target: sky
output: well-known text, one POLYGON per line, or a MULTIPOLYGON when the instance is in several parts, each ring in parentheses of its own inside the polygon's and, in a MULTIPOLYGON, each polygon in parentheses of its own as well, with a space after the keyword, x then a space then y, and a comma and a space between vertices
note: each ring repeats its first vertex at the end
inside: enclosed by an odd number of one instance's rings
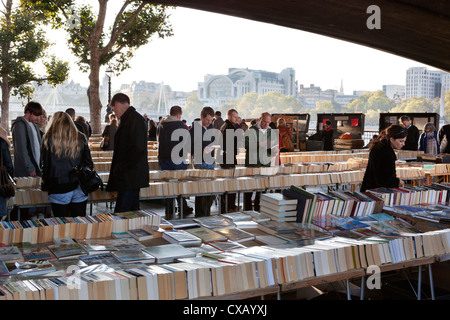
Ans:
MULTIPOLYGON (((179 7, 173 10, 170 19, 175 35, 164 39, 154 38, 146 45, 138 49, 130 64, 131 68, 118 75, 112 77, 112 90, 118 90, 121 84, 130 84, 134 81, 156 82, 170 85, 172 90, 189 92, 197 89, 199 82, 203 82, 206 74, 228 74, 228 68, 245 68, 275 72, 280 72, 285 68, 294 68, 298 84, 319 86, 323 89, 339 89, 342 80, 345 94, 351 94, 356 90, 366 90, 371 91, 382 90, 382 86, 386 84, 405 85, 406 71, 409 67, 424 66, 435 69, 418 62, 352 43, 294 29, 223 15, 179 7)), ((80 72, 74 63, 75 59, 67 48, 63 33, 51 33, 51 39, 55 41, 54 50, 55 54, 71 63, 70 79, 84 86, 88 87, 88 74, 80 72)), ((113 6, 108 9, 114 13, 113 6)), ((104 75, 104 67, 100 73, 104 75)))

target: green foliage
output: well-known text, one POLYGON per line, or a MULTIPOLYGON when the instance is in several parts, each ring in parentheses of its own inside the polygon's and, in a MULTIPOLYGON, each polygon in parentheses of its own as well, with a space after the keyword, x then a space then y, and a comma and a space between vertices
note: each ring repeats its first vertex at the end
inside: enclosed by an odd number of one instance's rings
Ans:
POLYGON ((423 97, 412 97, 400 103, 394 108, 390 111, 393 112, 399 113, 424 112, 439 112, 438 108, 433 104, 430 100, 423 97))
POLYGON ((183 114, 182 118, 187 119, 188 123, 192 121, 196 118, 200 118, 200 114, 202 109, 204 106, 203 102, 200 100, 197 94, 193 93, 192 95, 187 98, 185 107, 183 110, 183 114))
POLYGON ((28 84, 32 81, 38 81, 38 84, 47 79, 53 84, 62 83, 67 78, 68 72, 68 64, 57 59, 54 56, 49 60, 43 63, 47 71, 47 75, 39 75, 34 71, 34 67, 37 63, 42 61, 50 47, 50 43, 46 38, 40 24, 40 15, 33 11, 28 10, 24 7, 16 4, 11 1, 3 8, 5 15, 0 16, 0 82, 9 88, 2 88, 22 97, 29 97, 33 90, 28 84), (8 4, 12 4, 9 8, 8 4))
POLYGON ((389 99, 383 91, 379 90, 374 92, 367 92, 361 95, 349 103, 343 108, 346 112, 357 113, 366 113, 370 110, 379 110, 379 112, 387 112, 396 106, 393 100, 389 99))

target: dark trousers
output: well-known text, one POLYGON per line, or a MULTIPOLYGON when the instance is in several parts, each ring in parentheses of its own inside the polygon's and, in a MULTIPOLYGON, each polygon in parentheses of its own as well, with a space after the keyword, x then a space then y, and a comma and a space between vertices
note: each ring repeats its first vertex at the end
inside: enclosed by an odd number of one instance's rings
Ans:
POLYGON ((255 192, 255 199, 252 207, 252 198, 253 192, 247 192, 245 193, 244 194, 244 199, 243 206, 245 211, 250 211, 252 210, 260 212, 260 200, 261 192, 255 192))
MULTIPOLYGON (((186 170, 188 165, 184 163, 178 164, 173 163, 171 160, 167 159, 159 159, 158 161, 161 168, 161 170, 186 170)), ((169 220, 173 219, 173 207, 174 203, 173 199, 165 199, 165 219, 169 220)), ((193 211, 188 206, 187 202, 185 198, 182 198, 183 214, 193 211)), ((177 198, 178 206, 180 209, 181 205, 179 198, 177 198)))
POLYGON ((118 195, 117 197, 116 204, 114 212, 136 211, 140 209, 139 196, 140 189, 138 188, 139 189, 124 190, 118 191, 118 195))
POLYGON ((82 202, 78 203, 61 204, 51 203, 52 212, 55 217, 69 217, 86 216, 87 200, 82 202))
POLYGON ((206 216, 210 216, 211 208, 212 204, 214 200, 215 196, 196 196, 195 199, 195 216, 197 217, 206 216))

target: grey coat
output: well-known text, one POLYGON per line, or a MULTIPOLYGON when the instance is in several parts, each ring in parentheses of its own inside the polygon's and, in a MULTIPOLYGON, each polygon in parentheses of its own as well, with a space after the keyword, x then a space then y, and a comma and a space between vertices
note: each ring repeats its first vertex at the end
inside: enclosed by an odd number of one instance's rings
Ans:
MULTIPOLYGON (((27 123, 27 120, 23 117, 18 117, 13 123, 11 128, 12 132, 14 151, 14 171, 15 177, 28 177, 34 170, 38 176, 41 176, 40 163, 40 159, 35 159, 33 155, 33 135, 27 123)), ((40 149, 42 144, 42 137, 39 128, 36 123, 31 125, 35 128, 39 144, 38 148, 40 149)))

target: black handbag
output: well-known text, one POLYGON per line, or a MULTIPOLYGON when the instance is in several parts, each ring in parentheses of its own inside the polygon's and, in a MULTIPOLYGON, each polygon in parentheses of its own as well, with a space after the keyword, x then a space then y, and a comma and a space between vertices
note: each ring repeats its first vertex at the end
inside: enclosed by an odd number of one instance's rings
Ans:
POLYGON ((6 198, 7 198, 15 196, 15 182, 13 179, 9 174, 6 167, 4 166, 3 161, 3 156, 2 152, 1 143, 0 144, 0 159, 1 157, 0 164, 0 195, 6 198))
MULTIPOLYGON (((74 166, 74 171, 77 175, 79 182, 81 188, 85 195, 93 192, 99 189, 104 190, 104 186, 103 182, 101 178, 96 171, 84 166, 74 166)), ((72 162, 70 161, 72 165, 73 166, 72 162)))
POLYGON ((82 190, 86 195, 95 191, 99 189, 99 187, 102 191, 104 190, 104 186, 103 182, 101 178, 95 170, 91 170, 90 168, 86 167, 75 167, 74 169, 77 174, 79 180, 80 186, 82 190))

